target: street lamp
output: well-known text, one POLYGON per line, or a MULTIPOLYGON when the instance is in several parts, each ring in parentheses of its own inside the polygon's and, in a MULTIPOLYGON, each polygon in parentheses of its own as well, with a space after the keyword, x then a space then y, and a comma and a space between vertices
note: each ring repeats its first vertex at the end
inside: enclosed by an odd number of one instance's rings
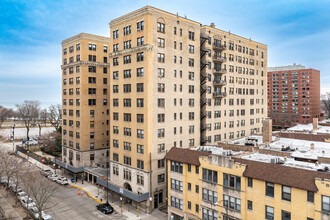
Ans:
POLYGON ((228 200, 226 205, 225 203, 224 205, 225 201, 226 200, 221 200, 221 201, 215 202, 214 205, 217 206, 224 208, 226 211, 226 217, 222 219, 227 220, 228 216, 228 200), (223 205, 220 205, 221 203, 222 202, 223 205))

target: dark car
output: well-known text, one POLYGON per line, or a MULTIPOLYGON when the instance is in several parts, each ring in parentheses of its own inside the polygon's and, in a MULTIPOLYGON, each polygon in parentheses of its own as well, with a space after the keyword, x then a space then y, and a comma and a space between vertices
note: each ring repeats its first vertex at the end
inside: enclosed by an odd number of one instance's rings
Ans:
POLYGON ((113 213, 114 209, 113 208, 110 204, 106 203, 104 204, 100 204, 96 206, 97 210, 98 210, 104 213, 105 214, 109 214, 113 213))

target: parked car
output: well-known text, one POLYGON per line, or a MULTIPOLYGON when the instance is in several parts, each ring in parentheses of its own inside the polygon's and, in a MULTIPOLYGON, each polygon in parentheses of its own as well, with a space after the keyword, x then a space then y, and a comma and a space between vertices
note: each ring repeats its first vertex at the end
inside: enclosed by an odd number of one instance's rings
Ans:
POLYGON ((21 198, 27 197, 27 193, 22 191, 22 192, 17 193, 18 197, 21 198))
POLYGON ((4 177, 2 177, 1 180, 1 184, 7 184, 8 178, 4 177))
POLYGON ((113 213, 114 210, 112 206, 108 203, 103 203, 105 204, 100 204, 96 206, 97 210, 98 210, 104 213, 105 214, 109 214, 113 213))
POLYGON ((45 220, 55 220, 52 218, 53 217, 47 214, 43 213, 42 215, 42 219, 45 220))
MULTIPOLYGON (((32 207, 30 210, 31 216, 34 218, 32 219, 39 220, 39 211, 37 207, 32 207)), ((45 215, 47 215, 42 211, 41 210, 42 216, 45 215)))
POLYGON ((41 173, 43 175, 47 177, 50 175, 53 175, 53 172, 48 168, 46 168, 42 170, 41 173))
POLYGON ((36 206, 36 205, 32 199, 27 197, 20 197, 21 202, 24 208, 28 208, 29 210, 36 206))
POLYGON ((63 177, 61 177, 57 179, 56 182, 63 185, 67 185, 68 183, 68 182, 67 178, 63 177))
POLYGON ((24 143, 27 145, 37 145, 38 143, 38 141, 32 139, 27 141, 24 143))
POLYGON ((58 175, 53 174, 47 177, 49 178, 49 179, 53 181, 56 181, 58 179, 58 175))
POLYGON ((12 184, 10 187, 11 190, 15 193, 22 192, 22 191, 21 187, 16 186, 16 184, 12 184))

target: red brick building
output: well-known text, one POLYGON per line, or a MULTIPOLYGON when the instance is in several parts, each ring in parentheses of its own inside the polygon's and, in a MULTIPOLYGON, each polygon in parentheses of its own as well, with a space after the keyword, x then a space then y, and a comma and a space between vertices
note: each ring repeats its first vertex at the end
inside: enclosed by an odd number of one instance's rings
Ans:
POLYGON ((312 123, 314 117, 321 118, 320 103, 320 71, 310 68, 306 69, 303 65, 293 65, 278 67, 268 67, 268 106, 269 116, 273 121, 273 128, 286 128, 298 124, 305 124, 312 123))

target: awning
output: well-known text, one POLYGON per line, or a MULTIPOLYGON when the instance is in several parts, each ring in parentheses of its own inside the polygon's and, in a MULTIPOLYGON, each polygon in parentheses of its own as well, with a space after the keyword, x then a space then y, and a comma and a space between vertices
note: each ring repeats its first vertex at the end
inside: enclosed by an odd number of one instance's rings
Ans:
MULTIPOLYGON (((114 185, 110 183, 108 183, 108 189, 115 192, 119 194, 121 194, 125 197, 135 201, 137 202, 141 202, 149 199, 149 193, 140 194, 138 195, 133 193, 129 191, 114 185)), ((96 183, 106 188, 107 188, 107 182, 101 179, 97 178, 97 179, 96 183)))
POLYGON ((69 170, 74 173, 79 173, 84 172, 84 167, 75 167, 67 164, 59 160, 54 159, 54 163, 60 166, 69 170))

